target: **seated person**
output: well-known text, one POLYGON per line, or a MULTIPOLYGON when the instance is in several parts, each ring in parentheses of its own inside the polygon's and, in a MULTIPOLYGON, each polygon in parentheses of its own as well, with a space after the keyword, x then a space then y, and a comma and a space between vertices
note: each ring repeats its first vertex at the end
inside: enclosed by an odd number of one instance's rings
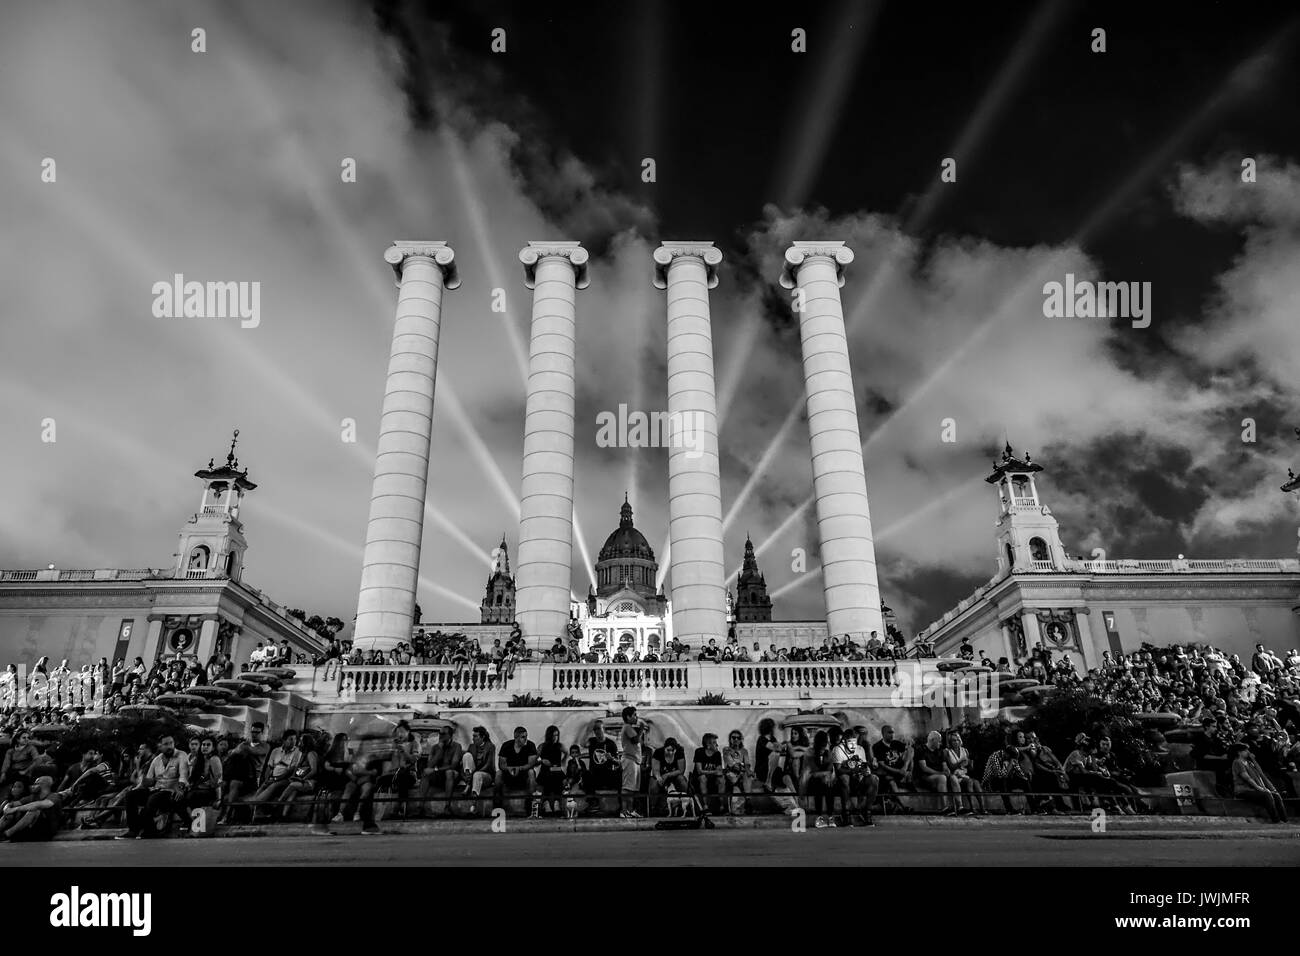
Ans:
POLYGON ((222 792, 223 768, 222 762, 216 755, 216 744, 210 737, 191 738, 191 746, 195 748, 190 756, 189 777, 191 785, 186 798, 186 805, 188 809, 213 806, 220 800, 222 792))
POLYGON ((941 812, 945 815, 955 814, 957 810, 956 802, 958 797, 949 795, 960 794, 960 785, 954 780, 945 760, 941 746, 942 736, 938 731, 931 731, 927 736, 925 745, 916 753, 914 762, 916 783, 919 790, 923 790, 940 795, 941 812))
POLYGON ((820 730, 815 734, 811 747, 805 757, 805 765, 808 773, 806 786, 807 792, 813 796, 816 819, 815 828, 838 827, 834 814, 834 801, 836 792, 836 772, 831 756, 830 736, 826 730, 820 730))
POLYGON ((6 829, 14 823, 23 815, 20 809, 28 801, 31 789, 24 779, 16 779, 9 785, 7 795, 0 807, 0 830, 6 829))
POLYGON ((437 742, 430 751, 427 765, 422 774, 419 796, 420 802, 419 815, 425 815, 428 800, 435 793, 445 799, 433 812, 434 816, 452 814, 451 800, 459 777, 464 756, 463 748, 453 737, 452 728, 447 724, 439 729, 437 742))
POLYGON ((273 750, 268 760, 265 781, 252 797, 254 805, 254 823, 275 817, 278 807, 262 806, 277 800, 291 781, 293 773, 302 761, 302 751, 298 748, 296 731, 290 729, 285 731, 280 745, 273 750))
POLYGON ((1004 807, 1007 813, 1015 812, 1012 802, 1007 794, 1014 792, 1028 792, 1031 788, 1031 779, 1025 768, 1017 741, 1022 739, 1014 730, 1005 734, 1004 747, 991 753, 985 764, 982 785, 984 791, 1001 793, 1004 807))
POLYGON ((707 645, 700 651, 699 660, 702 662, 707 662, 718 663, 721 659, 721 650, 718 648, 716 639, 710 638, 707 645))
POLYGON ((696 749, 694 754, 693 769, 695 776, 695 789, 707 807, 711 805, 709 799, 710 794, 722 794, 725 789, 725 783, 722 753, 717 746, 718 738, 716 734, 707 733, 702 736, 702 746, 696 749))
POLYGON ((831 727, 828 732, 836 791, 840 795, 842 810, 842 824, 849 827, 858 825, 873 826, 872 809, 879 787, 878 780, 872 772, 870 755, 863 751, 857 742, 858 734, 854 732, 840 733, 838 727, 831 727))
POLYGON ((581 794, 584 780, 588 771, 583 759, 582 750, 576 743, 570 746, 564 768, 564 793, 569 794, 581 794))
POLYGON ((535 795, 539 795, 537 784, 537 765, 539 757, 536 745, 529 740, 526 728, 519 726, 514 729, 512 739, 503 743, 498 751, 498 771, 496 782, 498 794, 523 791, 530 797, 527 802, 535 815, 540 805, 531 799, 535 795))
MULTIPOLYGON (((1062 763, 1049 748, 1042 744, 1036 733, 1031 732, 1026 735, 1026 747, 1022 752, 1022 769, 1027 756, 1031 770, 1031 789, 1039 793, 1050 794, 1067 794, 1070 790, 1070 781, 1062 763)), ((1069 809, 1063 796, 1035 798, 1040 801, 1037 808, 1040 812, 1052 814, 1069 809)))
MULTIPOLYGON (((754 775, 760 787, 767 792, 797 792, 797 772, 791 773, 789 757, 796 759, 791 745, 782 746, 777 740, 775 732, 775 722, 771 717, 760 720, 755 748, 754 775)), ((803 756, 801 751, 797 756, 803 756)))
POLYGON ((559 798, 564 792, 566 754, 560 739, 560 732, 557 726, 551 725, 546 729, 544 741, 538 749, 538 764, 537 769, 538 787, 543 797, 542 811, 551 814, 560 814, 562 807, 559 798))
POLYGON ((25 783, 30 783, 32 779, 31 769, 39 754, 38 748, 32 743, 28 730, 20 729, 13 734, 11 745, 0 762, 0 781, 7 784, 21 778, 25 783))
POLYGON ((91 746, 83 753, 81 761, 70 768, 59 789, 67 794, 67 803, 69 807, 88 805, 112 792, 116 784, 117 776, 112 766, 112 760, 97 747, 91 746))
MULTIPOLYGON (((749 793, 752 768, 748 751, 743 742, 743 734, 738 730, 733 730, 729 735, 728 747, 722 749, 725 790, 729 796, 737 791, 743 795, 749 793)), ((728 813, 733 814, 737 812, 735 800, 728 799, 728 813)), ((745 812, 746 802, 742 797, 740 804, 740 812, 745 812)))
POLYGON ((1231 747, 1230 752, 1233 758, 1232 771, 1234 787, 1234 796, 1263 806, 1273 823, 1286 823, 1287 817, 1284 802, 1277 789, 1259 767, 1248 745, 1238 742, 1231 747))
POLYGON ((382 832, 377 825, 374 816, 374 795, 383 765, 382 759, 365 760, 358 754, 350 754, 351 759, 345 774, 347 781, 343 790, 340 811, 331 822, 351 822, 356 814, 360 816, 363 834, 377 834, 382 832))
POLYGON ((222 799, 223 814, 218 824, 225 824, 231 822, 235 805, 246 795, 256 790, 257 780, 256 760, 250 742, 244 738, 229 753, 223 765, 224 793, 222 799))
MULTIPOLYGON (((672 792, 688 793, 690 789, 685 763, 685 756, 676 738, 668 737, 662 747, 656 749, 652 752, 649 791, 652 798, 672 792)), ((662 806, 662 801, 653 799, 654 807, 662 806)))
POLYGON ((891 725, 882 725, 881 730, 881 739, 872 745, 871 751, 881 790, 892 808, 904 813, 912 812, 913 808, 898 799, 897 794, 912 791, 913 765, 913 751, 910 743, 898 740, 891 725))
POLYGON ((159 741, 159 749, 145 773, 142 786, 129 792, 125 801, 128 830, 116 839, 144 839, 160 835, 155 826, 156 819, 162 815, 169 825, 171 812, 183 808, 189 786, 188 757, 177 752, 172 734, 164 734, 159 741))
POLYGON ((66 801, 66 794, 54 790, 54 779, 46 775, 37 778, 31 793, 22 803, 8 808, 8 812, 4 816, 4 829, 0 831, 0 841, 44 841, 52 839, 59 827, 61 811, 66 801))
POLYGON ((583 789, 588 794, 589 810, 596 813, 600 808, 599 800, 596 795, 598 791, 609 791, 620 792, 622 785, 623 774, 617 743, 605 733, 603 721, 597 720, 593 728, 593 734, 587 741, 587 774, 583 789))
POLYGON ((972 813, 983 816, 982 785, 972 776, 973 763, 959 733, 951 730, 948 735, 944 752, 944 760, 950 775, 950 781, 955 784, 959 802, 963 799, 960 795, 965 794, 965 805, 958 808, 958 813, 972 813))
POLYGON ((406 816, 409 810, 407 796, 417 783, 417 769, 420 752, 419 742, 412 735, 409 723, 401 719, 393 730, 392 749, 375 784, 376 791, 390 791, 394 798, 393 808, 406 816))
POLYGON ((321 759, 318 753, 315 740, 311 734, 303 734, 299 741, 298 748, 301 755, 298 765, 293 769, 288 784, 280 793, 280 801, 284 806, 280 815, 282 819, 288 819, 294 804, 300 797, 311 797, 316 794, 321 770, 321 759))
POLYGON ((496 747, 492 742, 486 728, 481 726, 473 728, 470 746, 465 750, 462 760, 462 777, 468 788, 469 796, 476 801, 481 797, 485 788, 489 785, 494 785, 498 766, 496 747))
POLYGON ((1140 793, 1127 772, 1118 762, 1115 756, 1111 739, 1104 735, 1098 738, 1095 756, 1096 769, 1110 780, 1110 793, 1119 797, 1115 802, 1121 813, 1135 814, 1142 809, 1139 797, 1140 793))

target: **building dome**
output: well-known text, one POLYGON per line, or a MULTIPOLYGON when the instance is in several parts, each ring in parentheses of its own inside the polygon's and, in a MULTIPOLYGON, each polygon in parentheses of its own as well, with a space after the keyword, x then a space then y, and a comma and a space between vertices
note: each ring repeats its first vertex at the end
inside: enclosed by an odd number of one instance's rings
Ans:
POLYGON ((599 553, 595 567, 597 579, 598 597, 605 598, 625 587, 629 587, 648 600, 656 596, 655 584, 658 568, 653 550, 641 532, 634 527, 632 518, 633 512, 626 498, 621 510, 619 526, 607 538, 599 553))
POLYGON ((633 511, 626 500, 621 510, 619 527, 609 535, 599 553, 598 560, 603 561, 619 558, 637 558, 654 561, 654 553, 644 536, 633 526, 632 517, 633 511))

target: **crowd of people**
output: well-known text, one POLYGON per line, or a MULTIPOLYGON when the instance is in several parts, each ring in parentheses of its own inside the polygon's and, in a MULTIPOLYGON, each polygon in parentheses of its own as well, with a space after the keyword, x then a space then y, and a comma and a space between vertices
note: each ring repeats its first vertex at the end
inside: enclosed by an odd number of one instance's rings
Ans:
MULTIPOLYGON (((997 747, 974 740, 968 726, 904 741, 886 726, 874 741, 865 727, 826 726, 810 736, 797 725, 780 741, 773 720, 762 721, 751 747, 739 730, 690 742, 669 738, 652 745, 648 725, 627 707, 617 736, 596 719, 590 736, 564 746, 554 725, 535 743, 524 726, 499 743, 482 727, 474 728, 467 748, 455 741, 449 725, 433 741, 420 741, 402 721, 382 747, 316 732, 286 730, 273 747, 262 724, 252 724, 245 739, 197 734, 147 741, 128 754, 90 745, 68 767, 57 764, 48 741, 35 740, 31 729, 40 724, 75 721, 77 714, 49 707, 7 706, 0 728, 1 839, 41 839, 73 820, 87 829, 115 824, 142 838, 155 835, 159 820, 207 807, 225 823, 309 815, 318 829, 360 815, 364 832, 374 832, 377 804, 407 816, 450 814, 464 801, 477 808, 522 794, 529 815, 601 813, 601 794, 615 794, 622 817, 682 812, 689 807, 728 814, 757 810, 811 811, 817 827, 870 823, 873 810, 981 815, 996 798, 1005 810, 1050 814, 1079 810, 1081 797, 1122 814, 1147 810, 1142 792, 1178 767, 1162 734, 1152 729, 1122 760, 1106 728, 1081 728, 1063 759, 1026 727, 1008 724, 997 747)), ((980 661, 1001 674, 1027 677, 1160 719, 1191 738, 1190 767, 1213 773, 1219 794, 1253 802, 1278 823, 1287 818, 1286 801, 1298 797, 1292 775, 1300 764, 1300 650, 1278 656, 1259 643, 1248 664, 1212 647, 1147 647, 1127 655, 1104 654, 1099 666, 1080 674, 1071 662, 1039 644, 1023 661, 980 661)), ((76 672, 41 658, 24 681, 11 664, 0 683, 16 685, 81 678, 103 687, 106 711, 234 675, 230 658, 216 654, 203 666, 186 659, 109 664, 105 658, 76 672)), ((518 634, 485 650, 467 638, 438 642, 438 662, 469 669, 483 665, 504 679, 527 652, 518 634)), ((882 650, 828 639, 811 660, 863 659, 882 650)), ((282 650, 272 645, 249 669, 283 663, 282 650)), ((564 660, 575 648, 559 640, 547 655, 564 660)), ((772 648, 757 660, 792 660, 772 648)), ((958 656, 976 662, 968 644, 958 656)), ((337 643, 330 656, 345 659, 337 643)))
POLYGON ((772 644, 765 650, 758 641, 748 646, 731 633, 723 644, 712 638, 698 650, 674 638, 662 646, 652 642, 644 652, 631 645, 613 647, 598 638, 585 651, 581 650, 581 630, 575 627, 564 637, 557 637, 552 645, 537 652, 528 647, 516 624, 507 640, 495 639, 487 646, 474 636, 417 630, 410 642, 402 642, 388 651, 353 649, 348 642, 333 639, 321 662, 336 660, 354 665, 384 666, 427 665, 449 665, 464 669, 485 668, 490 675, 513 673, 515 663, 537 660, 547 663, 630 664, 641 663, 676 663, 685 661, 763 663, 895 660, 909 656, 902 634, 891 627, 884 638, 874 631, 860 644, 847 635, 824 639, 821 645, 786 648, 772 644))
MULTIPOLYGON (((237 676, 230 654, 212 654, 204 665, 197 658, 178 655, 168 658, 161 657, 148 666, 139 655, 129 665, 120 658, 110 666, 106 656, 73 672, 65 659, 56 667, 50 666, 48 657, 41 657, 24 676, 15 665, 10 663, 0 678, 0 710, 7 712, 25 709, 37 712, 43 723, 74 722, 81 712, 90 711, 112 715, 126 705, 153 704, 160 696, 185 692, 194 687, 237 676)), ((247 669, 254 671, 290 663, 295 657, 287 644, 259 643, 251 653, 247 669)))

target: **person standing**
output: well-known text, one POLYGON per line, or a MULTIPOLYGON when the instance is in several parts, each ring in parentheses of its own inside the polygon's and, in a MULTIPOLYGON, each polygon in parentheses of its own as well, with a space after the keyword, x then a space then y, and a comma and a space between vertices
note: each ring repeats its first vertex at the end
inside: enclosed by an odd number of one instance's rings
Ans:
POLYGON ((642 762, 641 740, 646 728, 644 721, 639 720, 635 706, 627 706, 621 711, 622 723, 620 734, 620 755, 621 775, 620 798, 620 818, 637 818, 641 816, 635 808, 635 802, 640 789, 642 762))

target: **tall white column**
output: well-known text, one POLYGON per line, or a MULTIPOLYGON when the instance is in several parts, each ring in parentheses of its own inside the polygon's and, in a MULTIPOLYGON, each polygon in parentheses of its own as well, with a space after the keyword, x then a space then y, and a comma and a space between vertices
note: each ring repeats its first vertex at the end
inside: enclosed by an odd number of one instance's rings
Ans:
POLYGON ((667 363, 668 411, 672 432, 669 454, 669 546, 673 634, 679 639, 699 648, 711 638, 726 639, 725 605, 726 599, 715 383, 708 290, 717 285, 716 267, 723 257, 711 242, 664 242, 654 253, 656 287, 667 291, 667 363))
POLYGON ((781 283, 785 288, 799 290, 794 303, 800 327, 813 476, 828 634, 848 634, 858 641, 868 638, 872 630, 885 634, 884 628, 857 413, 840 292, 844 267, 853 260, 853 252, 838 241, 796 242, 786 251, 781 283))
POLYGON ((531 242, 519 254, 525 270, 525 285, 534 291, 521 486, 519 540, 515 583, 516 620, 529 647, 547 648, 568 629, 571 587, 574 463, 576 290, 588 287, 587 252, 576 242, 531 242))
POLYGON ((396 242, 383 255, 397 275, 399 290, 389 367, 379 433, 355 629, 354 644, 361 648, 387 650, 410 638, 416 597, 428 473, 443 291, 459 287, 452 249, 443 242, 396 242))

